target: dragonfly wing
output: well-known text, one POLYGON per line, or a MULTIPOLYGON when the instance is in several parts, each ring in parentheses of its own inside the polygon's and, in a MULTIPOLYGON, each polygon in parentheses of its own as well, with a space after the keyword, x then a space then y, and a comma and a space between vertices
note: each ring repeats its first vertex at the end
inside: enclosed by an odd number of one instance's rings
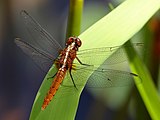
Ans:
POLYGON ((100 69, 100 68, 96 70, 95 71, 90 77, 87 82, 87 86, 91 88, 95 87, 98 88, 114 87, 118 87, 123 86, 133 85, 134 83, 133 77, 136 76, 134 77, 138 77, 138 75, 136 75, 136 74, 125 71, 116 70, 110 69, 100 69))
POLYGON ((44 71, 46 72, 50 68, 53 63, 55 59, 53 56, 48 53, 45 52, 31 45, 26 42, 21 40, 22 39, 17 38, 16 37, 15 42, 17 45, 18 46, 22 49, 24 53, 25 53, 32 58, 35 63, 44 71))
MULTIPOLYGON (((126 60, 128 59, 125 53, 125 51, 123 47, 124 46, 115 46, 113 47, 108 47, 98 48, 83 50, 78 52, 77 56, 78 58, 82 58, 82 61, 80 62, 87 64, 93 65, 97 65, 102 64, 98 62, 103 58, 104 60, 105 56, 109 56, 110 57, 106 59, 103 65, 103 66, 108 65, 112 65, 124 62, 124 61, 128 61, 126 60), (95 60, 94 61, 92 60, 93 61, 90 60, 93 59, 95 60), (94 59, 95 57, 98 59, 94 59)), ((132 43, 132 46, 136 48, 137 50, 138 48, 138 50, 143 48, 143 43, 132 43)), ((131 47, 131 46, 125 45, 125 47, 131 47)))
POLYGON ((44 29, 41 26, 37 21, 36 23, 36 20, 29 15, 25 10, 22 10, 20 14, 22 17, 28 31, 32 36, 32 39, 33 37, 35 43, 33 43, 34 42, 32 41, 30 41, 30 43, 32 42, 33 44, 35 44, 35 46, 51 54, 57 56, 59 51, 62 49, 62 48, 58 42, 44 29))
MULTIPOLYGON (((94 66, 78 65, 80 66, 76 66, 76 69, 77 70, 73 71, 73 77, 75 81, 75 83, 79 86, 84 86, 85 84, 86 79, 88 79, 86 84, 89 88, 103 88, 119 86, 123 86, 132 85, 134 82, 133 77, 139 77, 138 75, 127 71, 124 71, 112 69, 108 69, 100 67, 98 68, 94 66), (88 74, 90 74, 92 75, 88 78, 88 74), (93 74, 91 74, 92 72, 93 74)), ((138 82, 141 83, 141 80, 138 82)))
MULTIPOLYGON (((87 84, 88 87, 94 88, 103 88, 117 86, 123 86, 130 85, 134 83, 134 80, 131 78, 135 77, 133 76, 140 77, 135 74, 128 71, 126 71, 115 69, 116 68, 115 65, 118 65, 116 64, 121 63, 127 60, 127 56, 125 55, 125 51, 123 48, 123 46, 113 46, 115 47, 111 47, 97 48, 85 50, 78 52, 77 57, 81 59, 82 57, 82 63, 86 64, 87 65, 82 65, 78 63, 74 65, 76 66, 76 72, 79 74, 74 74, 74 78, 77 82, 77 85, 83 85, 86 83, 80 81, 88 79, 87 84), (102 63, 101 59, 103 59, 104 61, 106 55, 110 55, 109 58, 108 58, 102 63), (90 74, 93 73, 89 78, 85 77, 89 74, 90 74)), ((143 48, 143 43, 133 43, 132 46, 139 50, 143 48)), ((126 46, 125 44, 125 47, 132 47, 130 46, 126 46)), ((141 83, 141 80, 138 82, 141 83)))

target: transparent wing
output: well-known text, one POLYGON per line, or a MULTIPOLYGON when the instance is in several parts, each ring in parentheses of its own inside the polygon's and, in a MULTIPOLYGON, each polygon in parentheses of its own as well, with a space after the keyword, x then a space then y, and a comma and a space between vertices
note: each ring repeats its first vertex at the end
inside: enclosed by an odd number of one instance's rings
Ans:
MULTIPOLYGON (((130 71, 124 71, 113 69, 109 69, 101 67, 90 66, 80 65, 78 66, 76 66, 76 70, 74 71, 73 69, 72 72, 73 78, 77 86, 84 86, 85 84, 86 79, 88 79, 87 84, 86 82, 87 87, 92 88, 105 88, 109 87, 124 86, 135 84, 134 83, 133 77, 140 77, 137 74, 129 72, 130 71), (87 78, 89 73, 90 74, 92 75, 88 78, 90 79, 87 78), (93 74, 90 73, 94 72, 93 73, 93 74)), ((138 83, 141 83, 141 79, 139 79, 138 83)), ((73 84, 71 80, 69 84, 68 85, 73 84)))
POLYGON ((25 53, 32 58, 35 63, 44 71, 46 72, 50 68, 53 63, 55 59, 54 56, 48 53, 44 52, 44 51, 37 48, 32 45, 30 45, 30 44, 26 42, 21 40, 22 39, 16 38, 15 40, 15 44, 16 43, 18 47, 20 47, 23 51, 25 53))
POLYGON ((62 48, 58 42, 44 29, 42 28, 38 22, 37 23, 35 19, 34 21, 34 17, 33 19, 25 10, 22 10, 20 14, 22 17, 28 31, 34 40, 35 41, 31 41, 30 40, 31 45, 32 43, 38 48, 43 50, 53 55, 57 56, 59 51, 62 49, 62 48), (36 43, 34 44, 33 42, 34 42, 36 43))
MULTIPOLYGON (((98 70, 97 70, 92 74, 87 82, 87 86, 92 88, 93 87, 99 88, 112 87, 117 87, 124 86, 133 85, 134 83, 133 76, 139 77, 138 76, 137 74, 136 76, 136 74, 125 71, 116 70, 110 69, 104 69, 98 68, 98 70)), ((141 82, 140 80, 139 83, 141 82)))
MULTIPOLYGON (((96 48, 79 51, 77 54, 77 57, 82 59, 82 61, 81 62, 86 64, 95 65, 97 64, 98 65, 100 64, 99 61, 106 56, 110 55, 110 57, 105 61, 104 65, 111 65, 119 63, 126 61, 127 61, 127 57, 125 53, 125 51, 123 47, 124 46, 113 46, 115 47, 110 47, 96 48), (94 59, 94 61, 92 60, 91 62, 91 59, 94 59)), ((143 49, 144 44, 142 43, 133 43, 132 45, 135 49, 139 50, 143 49)), ((126 46, 124 47, 132 47, 130 46, 124 45, 126 46)))

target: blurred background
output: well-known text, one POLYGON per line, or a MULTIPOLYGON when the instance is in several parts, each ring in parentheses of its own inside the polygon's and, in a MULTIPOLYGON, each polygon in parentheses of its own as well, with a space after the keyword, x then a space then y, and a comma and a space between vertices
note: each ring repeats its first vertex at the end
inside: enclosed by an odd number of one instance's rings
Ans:
MULTIPOLYGON (((56 0, 1 0, 0 3, 0 120, 28 120, 34 99, 44 77, 46 73, 45 73, 38 68, 32 60, 28 57, 18 48, 14 42, 15 37, 19 37, 25 40, 32 39, 30 35, 26 30, 25 26, 19 14, 21 10, 26 10, 61 44, 64 45, 65 41, 67 23, 69 3, 69 0, 64 1, 56 0)), ((114 88, 108 88, 105 92, 100 90, 95 92, 84 89, 80 101, 79 106, 77 111, 76 120, 139 120, 143 120, 141 119, 149 120, 151 119, 135 87, 127 86, 126 87, 114 88), (98 93, 98 97, 96 97, 98 93)), ((146 54, 144 54, 145 62, 149 69, 152 75, 154 81, 158 89, 158 81, 160 81, 159 71, 160 51, 160 18, 156 14, 138 34, 134 36, 133 41, 140 41, 145 42, 145 46, 149 52, 146 54)), ((87 28, 97 21, 110 12, 108 7, 108 3, 111 2, 115 7, 119 5, 124 0, 87 0, 84 2, 84 6, 82 22, 82 27, 81 32, 85 31, 87 28)))

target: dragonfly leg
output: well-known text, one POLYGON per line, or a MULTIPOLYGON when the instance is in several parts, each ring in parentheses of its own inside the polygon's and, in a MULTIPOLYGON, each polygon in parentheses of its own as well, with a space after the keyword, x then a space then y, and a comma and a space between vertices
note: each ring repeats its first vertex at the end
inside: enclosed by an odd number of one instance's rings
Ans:
POLYGON ((69 73, 74 86, 78 91, 78 89, 76 85, 72 76, 71 69, 69 69, 69 73))
POLYGON ((56 72, 53 76, 49 76, 47 79, 47 80, 55 77, 57 73, 56 72))
POLYGON ((81 65, 91 66, 91 65, 83 63, 81 61, 77 56, 76 58, 81 65))

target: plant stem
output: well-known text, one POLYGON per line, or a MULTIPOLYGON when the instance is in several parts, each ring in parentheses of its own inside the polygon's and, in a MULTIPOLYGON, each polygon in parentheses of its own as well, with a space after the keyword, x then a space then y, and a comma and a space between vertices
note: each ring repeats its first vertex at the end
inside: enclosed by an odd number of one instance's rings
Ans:
MULTIPOLYGON (((136 52, 133 47, 125 47, 126 52, 130 62, 130 67, 133 73, 135 73, 139 76, 138 77, 134 77, 137 88, 141 96, 148 111, 152 119, 157 120, 159 120, 160 118, 159 113, 160 103, 160 99, 158 95, 158 93, 156 89, 150 74, 146 67, 139 58, 136 53, 136 52), (141 83, 138 82, 141 80, 141 83)), ((130 41, 129 41, 125 44, 130 45, 131 45, 130 41)))
POLYGON ((81 26, 81 20, 83 8, 83 4, 84 0, 70 0, 69 12, 68 19, 67 32, 66 37, 68 40, 68 37, 73 36, 78 36, 80 34, 81 26))

